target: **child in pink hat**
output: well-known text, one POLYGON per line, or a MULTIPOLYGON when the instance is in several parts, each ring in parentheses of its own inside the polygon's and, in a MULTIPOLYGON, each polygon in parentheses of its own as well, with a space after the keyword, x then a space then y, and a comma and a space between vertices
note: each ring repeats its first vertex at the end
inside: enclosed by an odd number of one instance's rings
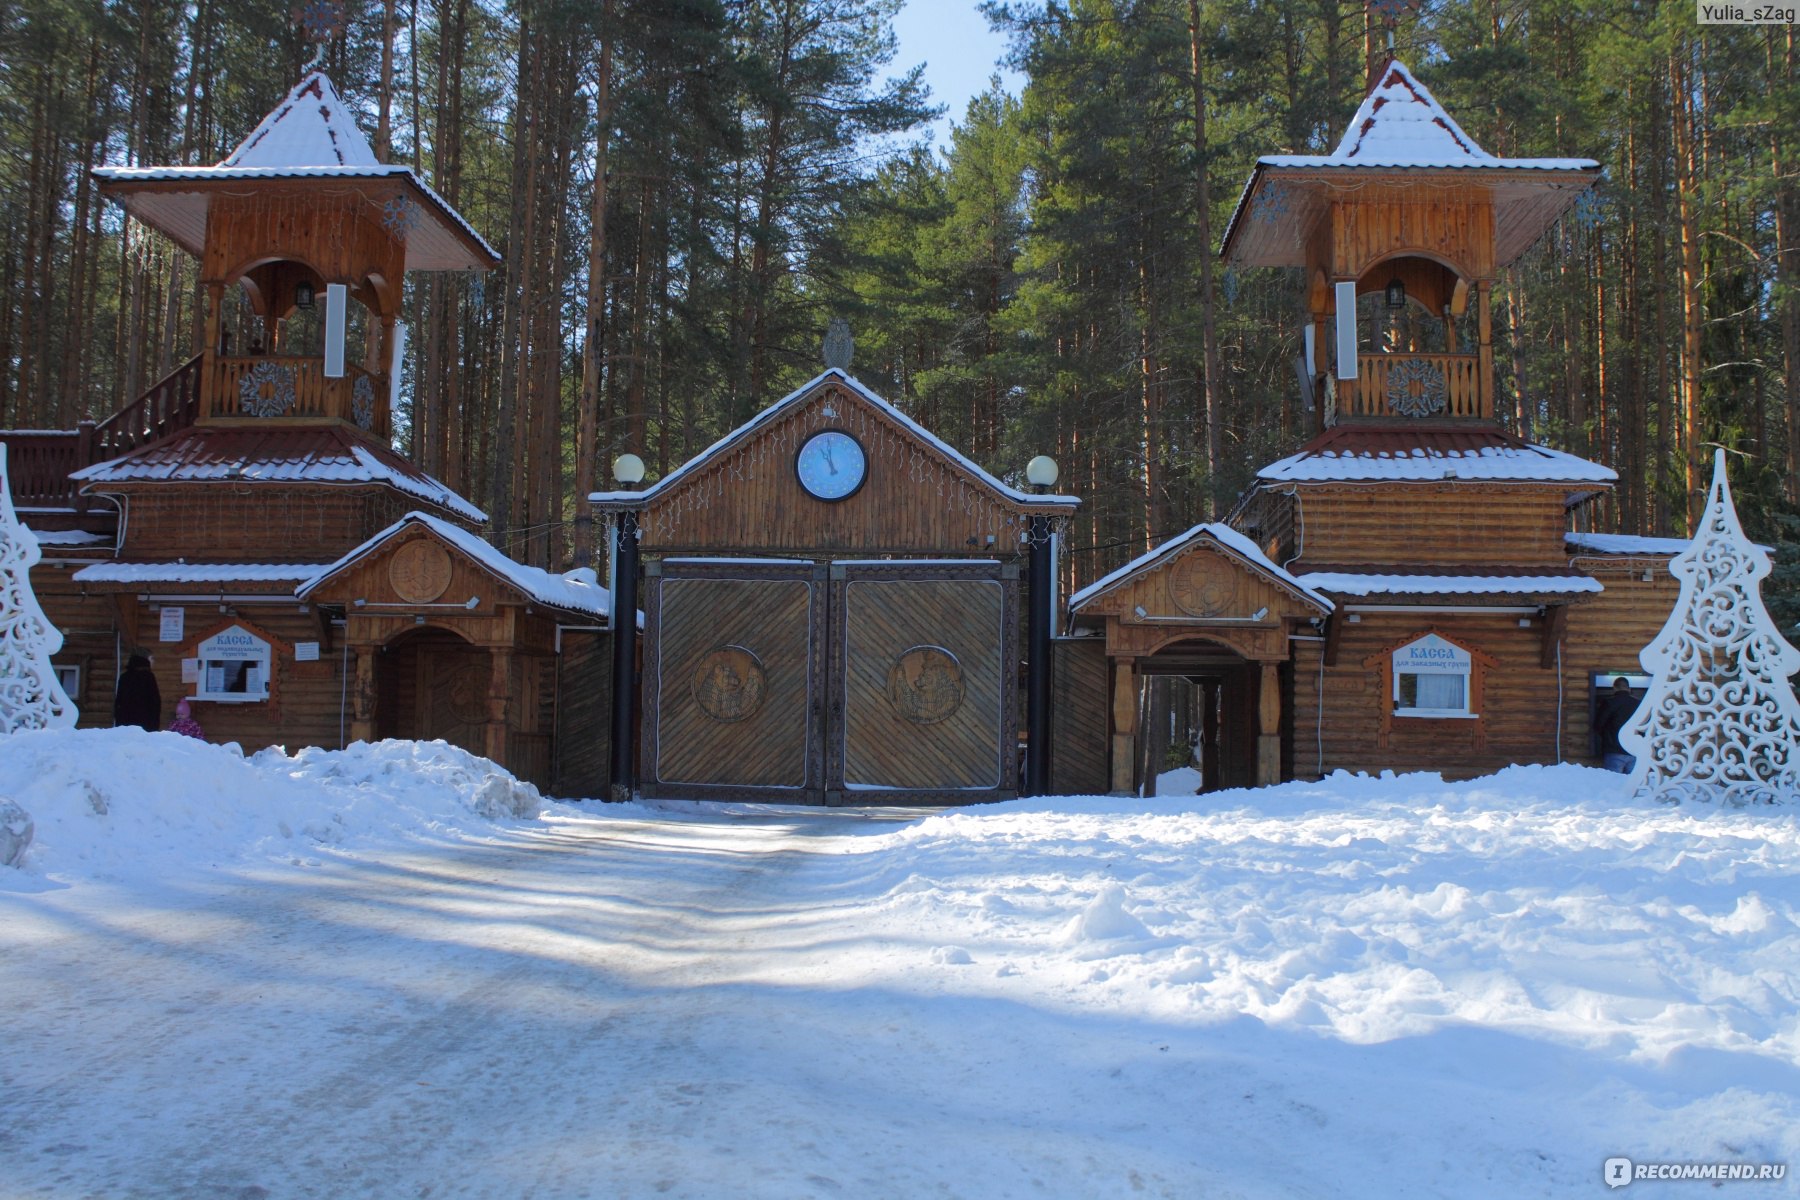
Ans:
POLYGON ((182 698, 178 703, 176 709, 176 718, 169 728, 170 732, 202 740, 205 736, 201 725, 191 716, 191 706, 188 699, 182 698))

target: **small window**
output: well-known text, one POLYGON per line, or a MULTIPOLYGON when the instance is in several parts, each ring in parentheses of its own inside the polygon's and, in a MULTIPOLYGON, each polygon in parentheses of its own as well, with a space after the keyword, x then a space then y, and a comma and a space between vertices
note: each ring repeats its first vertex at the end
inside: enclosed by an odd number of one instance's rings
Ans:
POLYGON ((231 703, 268 701, 271 652, 269 643, 240 626, 231 626, 199 643, 197 648, 198 686, 194 699, 206 701, 231 703))
POLYGON ((1394 650, 1392 661, 1394 715, 1427 718, 1466 718, 1474 716, 1471 706, 1472 655, 1435 634, 1428 634, 1394 650))
POLYGON ((81 669, 80 665, 52 664, 58 682, 66 696, 79 704, 81 694, 81 669))

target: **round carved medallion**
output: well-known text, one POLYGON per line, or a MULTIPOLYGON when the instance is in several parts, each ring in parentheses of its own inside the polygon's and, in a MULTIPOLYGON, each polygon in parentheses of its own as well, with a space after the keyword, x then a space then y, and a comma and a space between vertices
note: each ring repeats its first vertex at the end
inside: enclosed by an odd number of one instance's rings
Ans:
POLYGON ((732 723, 749 718, 761 708, 766 694, 766 676, 760 660, 748 649, 735 645, 720 645, 711 649, 703 656, 692 674, 690 684, 694 700, 707 715, 722 723, 732 723))
POLYGON ((400 547, 391 558, 388 573, 391 586, 404 602, 424 604, 437 600, 445 591, 451 579, 452 567, 450 556, 442 546, 426 538, 420 538, 400 547))
POLYGON ((947 649, 933 645, 918 645, 905 650, 894 662, 889 672, 888 695, 891 704, 900 716, 911 723, 923 725, 938 723, 948 718, 961 707, 965 694, 959 661, 947 649))
POLYGON ((1181 611, 1195 617, 1212 617, 1227 612, 1236 600, 1236 577, 1227 564, 1211 554, 1191 554, 1175 566, 1168 578, 1170 598, 1181 611))

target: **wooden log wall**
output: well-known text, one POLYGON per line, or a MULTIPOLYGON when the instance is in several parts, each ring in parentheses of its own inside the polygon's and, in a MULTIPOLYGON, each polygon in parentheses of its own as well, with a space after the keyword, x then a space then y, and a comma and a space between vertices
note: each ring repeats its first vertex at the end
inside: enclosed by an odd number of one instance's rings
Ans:
MULTIPOLYGON (((1336 665, 1321 669, 1322 642, 1295 642, 1292 674, 1294 775, 1311 780, 1335 770, 1435 770, 1452 779, 1484 774, 1512 764, 1557 761, 1557 671, 1541 668, 1542 618, 1530 618, 1530 627, 1520 627, 1521 615, 1452 613, 1362 613, 1360 622, 1344 625, 1336 665), (1433 629, 1491 657, 1498 664, 1485 672, 1480 719, 1395 719, 1385 751, 1379 745, 1383 712, 1391 707, 1391 697, 1382 690, 1380 672, 1363 668, 1363 660, 1376 651, 1433 629)), ((1564 708, 1580 700, 1565 696, 1564 708)))
POLYGON ((551 774, 551 789, 555 795, 569 799, 606 796, 609 781, 611 702, 610 676, 611 634, 598 631, 564 631, 562 638, 562 654, 557 663, 554 714, 555 760, 551 774))
POLYGON ((1666 557, 1627 558, 1594 556, 1574 559, 1576 565, 1602 582, 1607 591, 1593 602, 1572 608, 1563 642, 1564 694, 1572 700, 1564 706, 1564 743, 1566 760, 1597 762, 1592 753, 1590 682, 1593 672, 1607 672, 1606 688, 1615 673, 1641 673, 1639 651, 1659 633, 1679 598, 1680 582, 1668 573, 1666 557))
POLYGON ((117 485, 116 490, 130 497, 121 559, 128 561, 259 562, 329 562, 401 518, 408 511, 429 506, 383 485, 331 487, 219 481, 192 485, 150 484, 117 485))
POLYGON ((1054 679, 1051 779, 1052 792, 1068 795, 1099 795, 1108 791, 1108 724, 1110 701, 1109 672, 1103 637, 1058 639, 1053 643, 1054 679))
MULTIPOLYGON (((73 573, 95 560, 66 562, 52 558, 48 547, 44 558, 31 570, 30 583, 48 619, 64 634, 64 644, 51 658, 54 665, 79 667, 80 687, 71 697, 79 709, 78 726, 84 728, 109 727, 112 723, 112 707, 117 677, 131 648, 120 643, 114 604, 109 596, 88 594, 72 580, 73 573)), ((167 705, 172 719, 173 703, 167 705)))
MULTIPOLYGON (((274 647, 271 657, 271 701, 246 703, 192 702, 193 713, 211 743, 238 742, 247 753, 270 745, 339 747, 340 741, 340 706, 343 662, 341 643, 334 641, 330 653, 324 645, 317 613, 303 612, 291 598, 273 603, 234 604, 235 613, 221 613, 217 604, 198 597, 179 606, 185 609, 185 640, 180 644, 156 642, 161 604, 140 605, 136 624, 139 649, 150 655, 162 696, 164 728, 174 720, 177 700, 196 693, 197 684, 181 682, 181 658, 201 636, 220 625, 234 621, 251 625, 288 644, 274 647), (319 660, 298 663, 291 648, 297 642, 321 641, 319 660)), ((347 711, 342 728, 348 733, 347 711)))
POLYGON ((1393 571, 1414 563, 1452 569, 1459 565, 1508 564, 1562 569, 1569 563, 1563 540, 1566 525, 1565 490, 1562 486, 1492 485, 1447 482, 1438 484, 1311 486, 1296 489, 1292 500, 1299 559, 1308 566, 1369 564, 1393 571))

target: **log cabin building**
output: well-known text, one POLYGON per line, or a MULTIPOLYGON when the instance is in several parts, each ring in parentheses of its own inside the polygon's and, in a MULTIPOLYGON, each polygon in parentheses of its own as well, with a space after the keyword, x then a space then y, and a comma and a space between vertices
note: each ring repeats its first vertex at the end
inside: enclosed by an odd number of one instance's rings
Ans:
POLYGON ((1316 425, 1307 444, 1265 468, 1224 521, 1196 527, 1057 602, 1049 547, 1079 501, 1013 487, 959 454, 835 365, 646 490, 597 493, 592 502, 615 519, 620 594, 634 596, 643 555, 644 639, 610 640, 610 596, 589 571, 558 575, 517 564, 476 536, 484 515, 390 448, 403 333, 397 318, 405 270, 486 270, 494 251, 408 169, 379 164, 323 74, 313 73, 218 167, 100 170, 102 192, 200 258, 208 305, 203 351, 109 420, 74 431, 10 431, 16 503, 45 550, 32 582, 66 639, 57 662, 87 724, 106 724, 115 674, 132 651, 152 652, 165 697, 189 696, 213 740, 334 746, 375 736, 447 737, 565 795, 641 794, 815 803, 973 802, 1036 790, 1129 792, 1143 780, 1142 684, 1160 675, 1191 679, 1204 696, 1207 789, 1386 767, 1472 775, 1514 763, 1593 759, 1590 720, 1597 687, 1632 672, 1679 591, 1666 568, 1681 541, 1576 532, 1616 478, 1607 467, 1511 436, 1497 420, 1490 301, 1496 274, 1530 248, 1600 175, 1591 159, 1497 159, 1475 144, 1404 65, 1386 64, 1332 154, 1259 159, 1225 232, 1220 253, 1235 265, 1298 268, 1308 277, 1304 388, 1316 425), (220 313, 235 292, 256 318, 232 348, 220 313), (1022 781, 1017 747, 1028 712, 1035 773, 1022 781))
POLYGON ((1207 788, 1320 776, 1335 770, 1430 769, 1467 777, 1511 764, 1595 759, 1590 720, 1598 686, 1639 670, 1638 653, 1664 622, 1679 591, 1666 566, 1685 541, 1570 532, 1617 479, 1610 468, 1511 436, 1497 420, 1490 304, 1496 273, 1528 251, 1601 175, 1592 159, 1499 159, 1480 148, 1401 62, 1384 65, 1332 154, 1266 156, 1257 162, 1222 238, 1221 256, 1236 266, 1302 270, 1309 310, 1302 375, 1316 434, 1293 454, 1264 468, 1221 526, 1200 526, 1070 597, 1070 633, 1096 639, 1079 657, 1090 680, 1102 646, 1112 686, 1108 745, 1111 787, 1129 791, 1140 778, 1138 684, 1149 675, 1180 674, 1205 688, 1207 788))
POLYGON ((405 337, 398 319, 406 271, 485 271, 499 260, 490 246, 407 167, 379 163, 325 74, 311 71, 223 162, 209 167, 102 168, 95 172, 103 194, 198 258, 206 303, 202 351, 107 420, 72 431, 8 431, 16 505, 45 552, 31 583, 66 640, 55 662, 85 725, 108 725, 115 677, 133 652, 151 657, 170 720, 177 697, 188 697, 209 739, 254 749, 271 744, 336 746, 377 736, 443 737, 564 794, 584 794, 605 781, 606 692, 575 686, 607 659, 609 598, 591 571, 561 576, 516 563, 475 535, 485 514, 391 449, 405 337), (232 346, 226 302, 249 306, 232 346))

